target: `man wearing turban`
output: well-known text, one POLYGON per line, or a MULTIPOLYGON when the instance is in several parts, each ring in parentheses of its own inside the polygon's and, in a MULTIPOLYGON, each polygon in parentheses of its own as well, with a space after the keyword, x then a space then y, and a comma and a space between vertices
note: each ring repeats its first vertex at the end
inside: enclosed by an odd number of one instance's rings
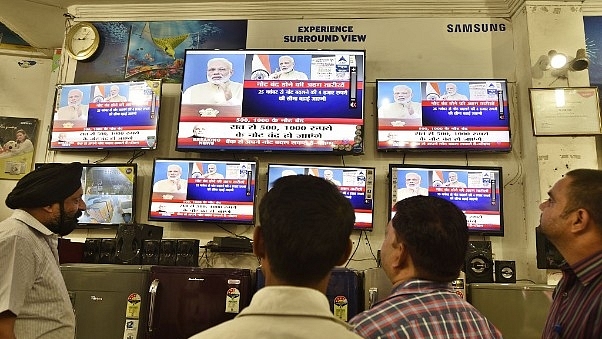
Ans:
POLYGON ((82 164, 78 163, 70 164, 46 164, 24 176, 6 198, 6 205, 14 211, 12 215, 0 223, 0 337, 17 338, 34 338, 55 339, 73 338, 75 334, 75 317, 65 284, 60 271, 57 246, 59 237, 71 233, 76 226, 78 218, 86 208, 82 199, 83 191, 81 185, 82 164))

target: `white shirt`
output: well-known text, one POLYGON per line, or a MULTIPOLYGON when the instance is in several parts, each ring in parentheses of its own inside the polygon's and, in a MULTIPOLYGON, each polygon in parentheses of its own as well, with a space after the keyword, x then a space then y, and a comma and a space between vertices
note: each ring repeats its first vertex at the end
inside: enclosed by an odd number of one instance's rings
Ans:
POLYGON ((156 182, 153 186, 153 191, 156 192, 182 193, 187 193, 187 187, 188 181, 184 179, 164 179, 156 182))
POLYGON ((394 102, 381 106, 378 111, 378 119, 385 118, 412 119, 422 119, 422 109, 421 104, 417 102, 413 102, 401 103, 394 102))
POLYGON ((200 176, 201 178, 218 179, 224 179, 224 176, 222 174, 215 172, 211 173, 207 173, 203 174, 200 176))
POLYGON ((442 95, 440 99, 441 100, 460 100, 464 101, 468 100, 467 96, 457 93, 452 95, 446 94, 442 95))
POLYGON ((292 71, 282 73, 278 72, 274 73, 269 76, 269 79, 280 80, 308 80, 308 78, 306 74, 302 72, 291 70, 292 71))
POLYGON ((428 196, 428 191, 427 189, 422 187, 410 188, 405 187, 397 190, 397 198, 396 196, 397 201, 399 201, 409 197, 420 195, 424 196, 428 196))
POLYGON ((53 233, 27 212, 17 209, 11 216, 0 223, 0 313, 8 310, 17 315, 14 331, 17 338, 72 339, 75 334, 75 316, 63 278, 60 271, 57 244, 57 236, 53 233))
POLYGON ((445 187, 451 187, 464 188, 468 187, 464 183, 459 181, 451 182, 447 182, 442 185, 445 187))
POLYGON ((242 105, 243 95, 243 85, 237 82, 229 81, 225 84, 231 89, 232 97, 227 101, 224 91, 219 86, 209 82, 194 85, 186 89, 182 95, 182 104, 206 104, 229 105, 242 105))
POLYGON ((362 338, 351 331, 347 324, 334 316, 330 309, 329 302, 325 295, 318 291, 310 288, 286 286, 266 286, 255 293, 249 306, 242 310, 237 317, 200 333, 189 339, 215 338, 224 339, 240 338, 283 339, 315 339, 350 338, 357 339, 362 338))
POLYGON ((86 120, 88 115, 88 109, 89 109, 88 105, 78 105, 76 106, 65 106, 61 107, 57 110, 56 117, 57 120, 86 120))

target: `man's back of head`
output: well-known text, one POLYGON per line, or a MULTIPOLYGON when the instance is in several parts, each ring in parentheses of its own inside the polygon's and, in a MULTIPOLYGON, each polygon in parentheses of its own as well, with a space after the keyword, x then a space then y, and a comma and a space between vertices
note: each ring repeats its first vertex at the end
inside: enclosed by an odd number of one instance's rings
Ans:
POLYGON ((396 213, 392 220, 392 225, 395 230, 398 239, 407 247, 413 262, 419 278, 433 281, 448 282, 456 279, 463 263, 468 243, 468 232, 466 218, 463 212, 452 203, 444 199, 430 196, 415 196, 397 202, 394 207, 396 213))
POLYGON ((260 258, 268 261, 271 274, 283 283, 295 286, 311 286, 323 280, 335 265, 339 265, 348 258, 351 247, 349 238, 355 221, 354 211, 349 199, 339 192, 337 187, 322 178, 305 175, 284 176, 275 182, 273 187, 263 198, 259 207, 259 215, 260 225, 256 231, 256 239, 261 238, 260 242, 255 244, 256 255, 260 258))

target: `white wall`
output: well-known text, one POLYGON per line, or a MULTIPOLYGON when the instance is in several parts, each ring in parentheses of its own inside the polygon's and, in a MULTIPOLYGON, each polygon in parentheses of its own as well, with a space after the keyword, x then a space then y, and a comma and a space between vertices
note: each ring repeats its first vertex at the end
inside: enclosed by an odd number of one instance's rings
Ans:
MULTIPOLYGON (((5 54, 0 51, 0 117, 39 118, 38 132, 44 128, 43 118, 48 115, 46 103, 50 95, 49 87, 51 74, 52 60, 48 59, 42 59, 38 56, 30 53, 11 51, 5 54), (24 60, 36 62, 33 66, 24 68, 18 65, 24 60)), ((0 218, 4 219, 13 212, 5 206, 4 201, 8 192, 13 189, 17 180, 0 179, 0 218)), ((44 133, 38 133, 34 157, 38 158, 45 153, 47 139, 39 139, 44 133)))

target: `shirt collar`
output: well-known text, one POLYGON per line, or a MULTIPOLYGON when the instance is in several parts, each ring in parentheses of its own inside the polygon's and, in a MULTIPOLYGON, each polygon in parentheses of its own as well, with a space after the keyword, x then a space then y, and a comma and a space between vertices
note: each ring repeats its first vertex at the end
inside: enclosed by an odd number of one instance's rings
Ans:
POLYGON ((27 212, 21 209, 15 209, 11 217, 21 221, 30 227, 34 229, 40 233, 46 236, 54 235, 52 231, 51 231, 34 217, 27 212))
POLYGON ((602 251, 600 251, 571 265, 563 265, 562 270, 566 273, 570 272, 574 274, 584 286, 586 286, 602 273, 602 251))

